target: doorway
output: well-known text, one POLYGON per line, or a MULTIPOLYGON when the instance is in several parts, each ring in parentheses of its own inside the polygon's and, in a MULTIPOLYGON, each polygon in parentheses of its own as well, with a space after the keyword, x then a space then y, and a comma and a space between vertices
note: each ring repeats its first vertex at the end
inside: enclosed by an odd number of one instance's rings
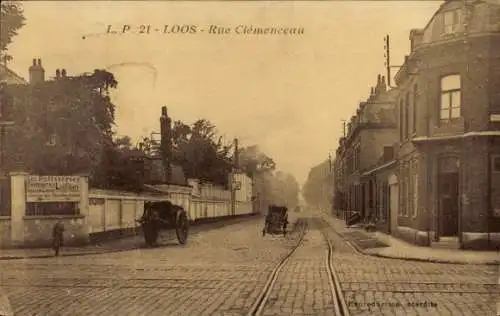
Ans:
POLYGON ((458 157, 454 156, 447 156, 438 158, 437 189, 437 194, 438 214, 439 220, 438 225, 439 235, 445 237, 453 237, 458 236, 459 226, 459 170, 460 162, 458 157))
POLYGON ((390 220, 389 231, 391 234, 395 232, 397 228, 398 224, 399 204, 399 188, 397 178, 395 175, 391 175, 388 182, 389 186, 389 216, 390 220))

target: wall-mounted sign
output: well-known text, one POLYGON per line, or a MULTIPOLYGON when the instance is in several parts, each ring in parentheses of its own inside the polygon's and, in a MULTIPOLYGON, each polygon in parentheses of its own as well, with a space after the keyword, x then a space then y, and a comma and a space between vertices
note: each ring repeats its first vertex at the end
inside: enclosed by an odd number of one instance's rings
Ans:
POLYGON ((26 202, 61 202, 80 201, 81 193, 80 177, 76 176, 28 176, 26 183, 26 202))

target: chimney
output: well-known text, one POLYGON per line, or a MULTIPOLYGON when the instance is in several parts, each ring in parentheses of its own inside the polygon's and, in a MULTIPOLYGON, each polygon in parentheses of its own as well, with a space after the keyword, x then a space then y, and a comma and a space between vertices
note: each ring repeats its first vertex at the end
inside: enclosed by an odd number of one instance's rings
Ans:
POLYGON ((60 70, 58 69, 56 69, 56 80, 59 80, 61 76, 60 70))
POLYGON ((171 119, 168 115, 166 106, 162 106, 162 114, 160 118, 160 125, 161 143, 160 145, 163 164, 166 176, 166 182, 171 184, 172 172, 172 167, 171 163, 172 159, 172 132, 171 119))
POLYGON ((386 83, 385 76, 382 76, 381 79, 380 85, 380 89, 382 92, 386 92, 387 91, 387 87, 386 83))
POLYGON ((41 61, 41 59, 33 59, 33 63, 31 67, 29 69, 29 80, 30 84, 35 84, 46 81, 45 80, 45 71, 42 66, 41 61))

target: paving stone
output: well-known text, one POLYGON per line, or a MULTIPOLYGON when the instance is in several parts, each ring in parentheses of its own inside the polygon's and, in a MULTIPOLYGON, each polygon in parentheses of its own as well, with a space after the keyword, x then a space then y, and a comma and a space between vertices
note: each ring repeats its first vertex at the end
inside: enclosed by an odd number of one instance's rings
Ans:
MULTIPOLYGON (((86 315, 245 315, 257 298, 274 266, 289 251, 296 241, 296 234, 286 238, 274 236, 261 236, 262 222, 237 224, 193 235, 186 246, 173 246, 85 256, 0 261, 0 285, 8 297, 16 315, 86 315)), ((334 245, 333 262, 351 315, 496 315, 496 304, 500 296, 498 267, 483 265, 461 265, 406 261, 366 256, 358 253, 330 228, 326 233, 334 245)), ((326 245, 319 232, 329 226, 325 224, 310 230, 303 244, 291 258, 280 274, 266 310, 266 315, 334 315, 326 268, 326 245)))
POLYGON ((0 285, 7 294, 16 315, 162 315, 240 315, 250 308, 263 286, 272 268, 296 241, 294 234, 286 238, 263 238, 260 234, 261 222, 247 222, 193 235, 186 246, 144 249, 79 257, 40 258, 4 261, 0 262, 0 285))

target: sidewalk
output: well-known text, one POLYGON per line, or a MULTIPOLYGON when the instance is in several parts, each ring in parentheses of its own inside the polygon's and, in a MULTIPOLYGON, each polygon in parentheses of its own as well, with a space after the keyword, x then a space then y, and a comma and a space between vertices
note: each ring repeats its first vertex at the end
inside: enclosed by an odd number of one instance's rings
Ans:
POLYGON ((346 227, 345 221, 328 215, 324 217, 332 226, 336 232, 340 234, 343 238, 356 248, 357 251, 367 255, 387 258, 442 263, 469 264, 481 264, 496 265, 500 264, 500 253, 495 251, 478 251, 447 249, 436 249, 428 247, 417 246, 380 232, 366 232, 363 228, 358 226, 346 227))
MULTIPOLYGON (((109 240, 96 244, 91 244, 80 247, 61 247, 59 257, 77 256, 101 254, 128 251, 139 249, 146 249, 143 234, 138 235, 109 240)), ((52 249, 48 248, 29 248, 21 249, 18 248, 14 249, 0 249, 0 261, 5 260, 43 258, 49 258, 54 257, 54 253, 52 249)), ((189 234, 192 236, 204 231, 221 228, 228 225, 232 225, 247 221, 256 221, 261 219, 257 216, 249 218, 239 218, 229 219, 217 222, 209 222, 191 226, 189 234)), ((160 239, 162 244, 173 244, 177 243, 175 232, 173 231, 162 231, 162 238, 160 239)))
MULTIPOLYGON (((144 242, 142 236, 138 235, 110 241, 100 244, 83 246, 81 247, 62 247, 60 251, 60 257, 100 254, 125 251, 143 248, 144 246, 144 242)), ((17 249, 0 249, 0 260, 26 259, 37 258, 47 258, 54 257, 54 253, 52 249, 48 248, 31 248, 21 249, 15 248, 17 249)))

